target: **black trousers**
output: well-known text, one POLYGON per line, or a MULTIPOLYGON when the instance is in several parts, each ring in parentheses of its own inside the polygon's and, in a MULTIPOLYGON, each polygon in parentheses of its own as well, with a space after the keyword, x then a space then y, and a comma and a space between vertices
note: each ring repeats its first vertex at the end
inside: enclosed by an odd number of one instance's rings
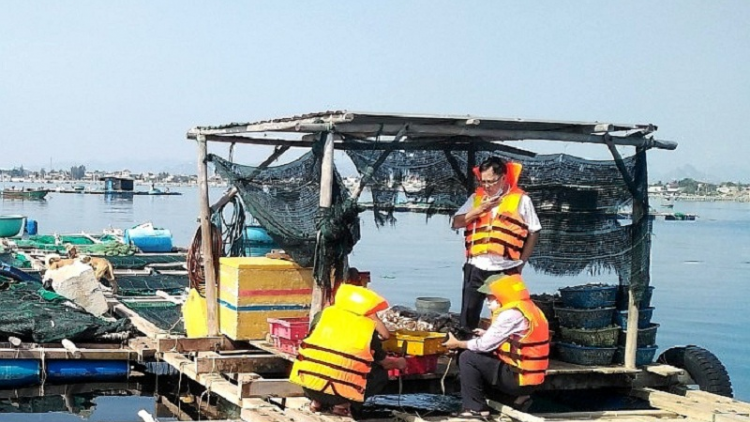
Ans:
POLYGON ((508 365, 501 361, 493 355, 466 350, 459 355, 459 369, 463 409, 481 411, 489 410, 486 400, 487 391, 491 389, 515 398, 520 396, 529 395, 535 390, 535 386, 519 386, 517 376, 508 365))
MULTIPOLYGON (((364 394, 365 401, 369 397, 379 394, 387 385, 388 381, 388 375, 386 370, 380 365, 374 363, 370 372, 367 377, 367 381, 364 394)), ((342 404, 347 402, 351 402, 354 411, 359 410, 362 403, 352 401, 340 396, 325 393, 313 390, 303 387, 303 391, 306 397, 316 401, 325 406, 333 406, 342 404)))
POLYGON ((461 326, 468 329, 473 329, 478 328, 479 323, 484 301, 486 296, 476 290, 482 286, 488 277, 497 274, 519 274, 518 268, 513 268, 501 271, 488 271, 482 270, 470 264, 466 263, 463 268, 464 277, 462 295, 462 302, 460 318, 461 326))

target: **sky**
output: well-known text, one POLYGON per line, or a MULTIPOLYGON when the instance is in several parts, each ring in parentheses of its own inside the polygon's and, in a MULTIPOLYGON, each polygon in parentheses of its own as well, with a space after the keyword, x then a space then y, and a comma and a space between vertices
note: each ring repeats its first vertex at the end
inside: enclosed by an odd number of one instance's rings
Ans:
MULTIPOLYGON (((9 1, 3 2, 0 26, 0 167, 63 168, 70 163, 123 166, 138 162, 166 163, 195 162, 196 149, 184 136, 192 126, 254 121, 317 111, 332 110, 450 114, 537 119, 657 124, 656 138, 679 142, 677 151, 656 151, 649 156, 652 175, 687 166, 726 180, 750 182, 750 140, 742 122, 750 120, 750 1, 622 1, 454 2, 436 1, 318 2, 186 1, 9 1)), ((605 147, 540 142, 536 152, 564 152, 596 159, 610 158, 605 147)), ((242 146, 234 157, 249 165, 264 161, 267 151, 242 146)))

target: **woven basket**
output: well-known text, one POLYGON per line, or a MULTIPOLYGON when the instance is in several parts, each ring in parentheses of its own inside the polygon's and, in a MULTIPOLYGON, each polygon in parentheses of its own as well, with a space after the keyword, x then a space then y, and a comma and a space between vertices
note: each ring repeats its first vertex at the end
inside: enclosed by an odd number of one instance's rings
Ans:
POLYGON ((582 346, 566 343, 558 342, 556 346, 558 353, 558 359, 564 362, 587 366, 593 366, 608 365, 612 363, 617 348, 613 347, 607 348, 602 348, 582 346))
POLYGON ((566 343, 571 343, 583 346, 598 347, 613 347, 617 345, 618 336, 621 330, 619 326, 611 326, 600 329, 585 329, 571 328, 559 326, 561 340, 566 343))
MULTIPOLYGON (((637 340, 637 347, 641 348, 642 347, 650 346, 656 344, 656 336, 659 325, 660 324, 652 323, 646 328, 638 329, 637 340)), ((627 330, 623 328, 620 329, 618 343, 619 345, 624 346, 626 342, 627 330)))
MULTIPOLYGON (((623 285, 619 286, 617 294, 616 306, 618 310, 627 310, 628 306, 629 294, 628 290, 629 286, 623 285)), ((642 296, 641 301, 639 305, 639 309, 645 309, 650 307, 652 297, 654 288, 653 286, 648 286, 645 290, 642 296)))
POLYGON ((618 286, 613 285, 591 284, 577 286, 567 287, 560 289, 560 293, 564 306, 574 308, 580 308, 589 309, 614 306, 616 301, 617 296, 618 286))
MULTIPOLYGON (((658 348, 659 347, 655 345, 645 347, 638 347, 636 350, 635 366, 642 366, 647 365, 653 362, 655 354, 658 348)), ((624 347, 618 347, 615 352, 613 359, 613 363, 624 364, 624 347)))
POLYGON ((611 307, 592 309, 582 309, 559 307, 555 307, 555 313, 561 326, 572 328, 597 329, 604 328, 612 324, 615 308, 611 307))
MULTIPOLYGON (((638 313, 638 328, 641 329, 647 328, 651 325, 651 320, 654 309, 653 307, 649 308, 640 309, 638 313)), ((614 322, 618 325, 623 328, 627 328, 628 311, 617 311, 614 315, 614 322)))

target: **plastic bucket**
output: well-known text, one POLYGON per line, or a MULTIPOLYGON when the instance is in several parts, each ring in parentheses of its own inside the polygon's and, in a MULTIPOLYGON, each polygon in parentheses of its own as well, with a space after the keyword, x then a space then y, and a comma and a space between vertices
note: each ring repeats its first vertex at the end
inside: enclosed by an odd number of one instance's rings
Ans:
POLYGON ((417 311, 425 313, 427 312, 440 313, 446 313, 450 311, 451 303, 449 299, 440 297, 418 297, 416 299, 415 306, 417 311))
POLYGON ((38 231, 38 225, 37 221, 32 219, 28 219, 26 223, 26 232, 30 235, 36 235, 38 231))
MULTIPOLYGON (((657 331, 659 324, 655 323, 651 323, 648 327, 644 328, 638 329, 637 338, 637 347, 643 347, 650 346, 656 344, 656 337, 657 331)), ((623 328, 620 329, 618 344, 624 346, 626 342, 627 330, 623 328)))
POLYGON ((562 361, 579 365, 590 366, 608 365, 612 363, 617 348, 613 347, 589 347, 566 343, 559 342, 555 345, 558 353, 558 359, 562 361))
MULTIPOLYGON (((639 309, 638 322, 638 328, 641 329, 649 328, 654 308, 652 307, 650 308, 639 309)), ((615 312, 614 321, 615 323, 624 329, 627 329, 628 311, 620 311, 615 312)))

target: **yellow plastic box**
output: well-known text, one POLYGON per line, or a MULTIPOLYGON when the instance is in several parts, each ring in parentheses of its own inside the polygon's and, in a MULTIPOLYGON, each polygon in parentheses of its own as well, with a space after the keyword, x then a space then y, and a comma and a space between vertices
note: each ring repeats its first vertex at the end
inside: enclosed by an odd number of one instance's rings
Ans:
POLYGON ((383 343, 383 347, 386 352, 391 352, 399 354, 402 353, 403 342, 406 342, 406 355, 421 356, 447 353, 447 349, 442 344, 446 339, 446 334, 437 332, 414 331, 404 330, 398 330, 391 333, 390 338, 383 343))
POLYGON ((265 339, 269 329, 267 318, 309 317, 313 285, 312 268, 302 267, 293 262, 263 257, 239 257, 237 258, 220 258, 219 303, 220 332, 234 340, 258 340, 265 339))

